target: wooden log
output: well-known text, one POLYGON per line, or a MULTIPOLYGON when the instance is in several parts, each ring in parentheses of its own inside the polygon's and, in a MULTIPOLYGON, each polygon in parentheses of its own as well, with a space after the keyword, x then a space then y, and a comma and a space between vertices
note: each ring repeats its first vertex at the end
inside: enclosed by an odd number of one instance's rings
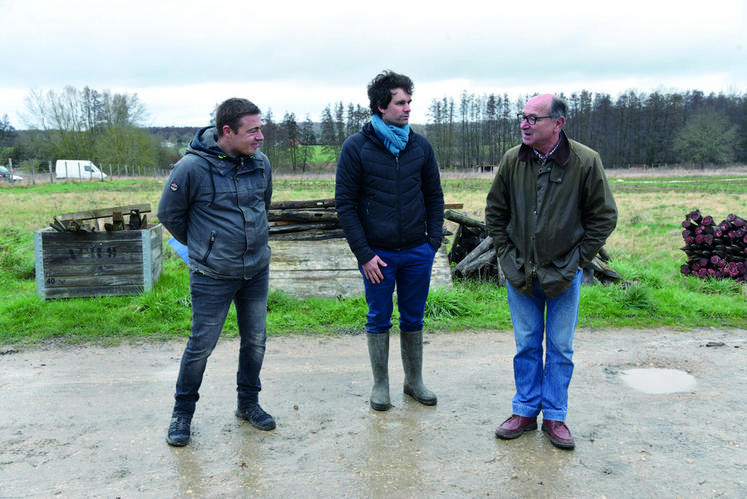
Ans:
POLYGON ((270 208, 272 210, 276 210, 289 209, 294 210, 310 208, 333 208, 335 205, 335 200, 333 199, 306 200, 300 201, 280 201, 272 202, 270 208))
MULTIPOLYGON (((302 209, 325 208, 335 208, 335 202, 334 198, 327 198, 327 199, 293 201, 273 201, 271 204, 270 209, 302 209)), ((445 203, 445 209, 463 209, 463 203, 445 203)))
POLYGON ((336 229, 311 229, 298 232, 278 233, 270 235, 271 241, 312 241, 334 239, 345 237, 344 231, 340 228, 336 229))
POLYGON ((286 209, 282 210, 270 210, 268 213, 268 219, 270 222, 277 221, 291 221, 308 222, 333 221, 337 222, 338 220, 336 211, 330 211, 295 210, 286 209))
POLYGON ((464 213, 459 211, 449 209, 444 212, 444 218, 463 225, 470 227, 478 228, 482 230, 486 230, 486 226, 484 222, 474 219, 468 216, 464 213))
POLYGON ((487 277, 493 272, 490 272, 490 266, 497 264, 495 248, 491 247, 489 250, 481 254, 476 258, 472 259, 456 273, 454 273, 455 267, 452 271, 456 277, 470 277, 476 274, 482 277, 487 277))
MULTIPOLYGON (((473 261, 477 260, 485 253, 494 248, 493 247, 493 239, 487 236, 482 242, 459 262, 452 270, 452 274, 458 277, 464 276, 468 273, 463 269, 470 267, 473 261)), ((494 250, 492 255, 495 255, 494 250)))
POLYGON ((340 228, 340 224, 335 222, 325 223, 301 223, 279 222, 272 222, 279 225, 270 225, 270 235, 271 237, 276 234, 281 234, 291 232, 298 232, 312 230, 331 230, 340 228))

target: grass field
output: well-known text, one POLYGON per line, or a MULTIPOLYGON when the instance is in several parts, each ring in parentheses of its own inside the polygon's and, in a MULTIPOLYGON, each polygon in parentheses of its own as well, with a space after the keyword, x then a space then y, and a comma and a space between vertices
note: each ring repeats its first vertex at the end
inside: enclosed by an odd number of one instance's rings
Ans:
MULTIPOLYGON (((678 269, 685 260, 680 224, 688 212, 696 208, 720 222, 730 213, 747 217, 747 168, 706 172, 698 170, 607 171, 619 207, 619 222, 606 247, 612 258, 611 265, 631 286, 588 286, 583 289, 579 327, 743 327, 747 320, 747 287, 730 280, 707 280, 683 277, 678 269)), ((46 227, 54 214, 123 205, 150 203, 155 213, 163 184, 162 180, 117 180, 109 182, 0 186, 0 295, 0 346, 52 341, 75 342, 111 342, 174 338, 189 335, 190 313, 187 270, 166 244, 163 274, 154 289, 142 295, 41 301, 35 294, 33 232, 46 227)), ((487 329, 506 330, 511 329, 504 289, 485 283, 457 282, 453 291, 438 290, 430 295, 425 329, 440 332, 487 329)), ((268 330, 270 335, 296 333, 307 334, 362 333, 366 308, 364 299, 333 300, 301 300, 276 292, 269 303, 268 330)), ((485 199, 492 177, 444 173, 442 181, 448 203, 463 203, 466 214, 482 220, 485 199)), ((327 176, 276 176, 274 200, 330 199, 334 194, 334 178, 327 176)), ((230 316, 224 334, 236 335, 235 323, 230 316)))

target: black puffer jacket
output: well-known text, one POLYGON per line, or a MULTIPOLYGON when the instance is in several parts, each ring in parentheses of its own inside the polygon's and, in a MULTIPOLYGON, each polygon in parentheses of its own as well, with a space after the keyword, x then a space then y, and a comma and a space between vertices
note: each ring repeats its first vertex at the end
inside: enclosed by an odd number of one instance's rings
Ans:
POLYGON ((411 131, 405 149, 396 157, 386 148, 375 132, 372 125, 368 122, 361 131, 347 139, 343 145, 337 166, 335 199, 338 216, 350 247, 360 264, 365 264, 375 256, 374 249, 394 251, 413 248, 428 241, 436 250, 441 246, 444 206, 443 194, 438 167, 432 147, 425 138, 411 131))

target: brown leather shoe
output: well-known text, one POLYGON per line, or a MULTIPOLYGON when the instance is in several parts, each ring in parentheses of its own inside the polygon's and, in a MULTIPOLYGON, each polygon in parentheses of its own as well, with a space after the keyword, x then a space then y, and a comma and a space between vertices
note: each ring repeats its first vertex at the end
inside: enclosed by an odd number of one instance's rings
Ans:
POLYGON ((563 421, 547 420, 543 420, 542 427, 542 431, 548 433, 552 444, 561 449, 573 449, 575 445, 571 431, 563 421))
POLYGON ((525 417, 513 414, 499 426, 495 433, 496 437, 503 439, 513 439, 522 435, 525 431, 536 430, 537 428, 537 417, 525 417))

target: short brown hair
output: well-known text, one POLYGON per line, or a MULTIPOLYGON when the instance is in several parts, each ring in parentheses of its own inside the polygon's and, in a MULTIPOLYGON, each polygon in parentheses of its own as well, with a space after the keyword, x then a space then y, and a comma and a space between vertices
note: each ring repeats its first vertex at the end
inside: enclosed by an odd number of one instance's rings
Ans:
POLYGON ((223 128, 227 125, 236 133, 240 127, 241 117, 249 115, 257 115, 261 113, 259 108, 249 100, 241 98, 229 98, 220 104, 215 111, 215 122, 219 138, 223 133, 223 128))

